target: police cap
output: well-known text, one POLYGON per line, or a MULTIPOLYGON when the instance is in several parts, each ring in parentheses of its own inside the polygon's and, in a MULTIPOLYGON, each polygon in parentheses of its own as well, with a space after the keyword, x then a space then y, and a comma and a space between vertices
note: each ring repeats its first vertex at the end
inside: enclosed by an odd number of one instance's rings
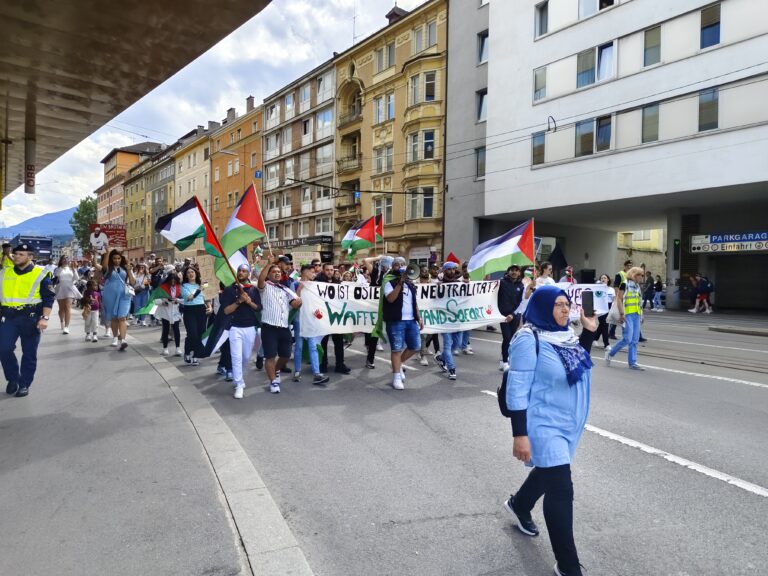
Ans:
POLYGON ((12 252, 14 253, 23 251, 24 252, 35 252, 35 248, 31 245, 27 243, 20 243, 15 247, 13 248, 12 252))

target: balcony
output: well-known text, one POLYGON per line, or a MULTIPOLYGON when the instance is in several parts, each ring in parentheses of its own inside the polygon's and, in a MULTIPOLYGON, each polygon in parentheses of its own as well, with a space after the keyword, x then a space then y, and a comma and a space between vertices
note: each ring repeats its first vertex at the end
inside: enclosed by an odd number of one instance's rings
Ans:
POLYGON ((311 200, 309 201, 305 201, 301 203, 301 214, 309 214, 313 212, 313 205, 311 200))
POLYGON ((265 212, 264 216, 265 220, 275 220, 280 218, 280 209, 278 208, 273 208, 271 209, 267 209, 265 212))
POLYGON ((337 127, 340 128, 359 121, 362 120, 362 111, 361 106, 355 106, 350 109, 348 113, 339 116, 337 123, 337 127))
POLYGON ((342 174, 348 172, 359 170, 362 168, 362 154, 355 155, 344 157, 337 159, 337 173, 342 174))
POLYGON ((282 206, 282 218, 286 218, 291 216, 291 208, 292 208, 290 204, 282 206))

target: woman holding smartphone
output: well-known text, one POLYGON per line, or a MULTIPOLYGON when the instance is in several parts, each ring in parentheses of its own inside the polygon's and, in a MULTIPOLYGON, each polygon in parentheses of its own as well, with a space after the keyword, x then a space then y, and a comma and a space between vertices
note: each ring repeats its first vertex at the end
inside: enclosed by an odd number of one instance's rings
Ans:
POLYGON ((206 307, 200 273, 196 268, 191 266, 186 269, 184 281, 181 288, 181 296, 183 304, 183 319, 186 332, 184 347, 184 358, 186 362, 195 366, 199 365, 198 358, 203 354, 201 338, 206 326, 206 307))

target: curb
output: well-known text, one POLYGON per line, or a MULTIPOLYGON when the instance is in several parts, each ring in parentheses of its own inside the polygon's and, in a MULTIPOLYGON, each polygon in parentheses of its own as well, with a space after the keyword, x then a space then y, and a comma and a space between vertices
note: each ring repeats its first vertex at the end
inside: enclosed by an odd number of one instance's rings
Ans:
POLYGON ((128 339, 132 341, 132 347, 163 379, 187 416, 200 441, 212 468, 247 560, 246 570, 252 575, 268 574, 272 576, 314 576, 305 556, 286 521, 247 454, 224 421, 201 392, 193 384, 183 385, 184 375, 177 367, 155 353, 149 346, 128 335, 128 339))
POLYGON ((734 334, 745 335, 768 337, 768 329, 752 328, 748 328, 733 326, 708 326, 709 331, 734 334))

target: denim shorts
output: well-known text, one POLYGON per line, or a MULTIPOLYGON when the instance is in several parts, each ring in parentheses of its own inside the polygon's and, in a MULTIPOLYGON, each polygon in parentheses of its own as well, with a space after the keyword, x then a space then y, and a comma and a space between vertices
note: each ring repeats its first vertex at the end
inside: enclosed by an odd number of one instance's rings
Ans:
POLYGON ((418 323, 414 320, 407 320, 405 321, 395 321, 386 323, 386 330, 388 338, 390 342, 391 351, 398 352, 407 348, 411 350, 419 350, 421 346, 419 327, 418 323))

